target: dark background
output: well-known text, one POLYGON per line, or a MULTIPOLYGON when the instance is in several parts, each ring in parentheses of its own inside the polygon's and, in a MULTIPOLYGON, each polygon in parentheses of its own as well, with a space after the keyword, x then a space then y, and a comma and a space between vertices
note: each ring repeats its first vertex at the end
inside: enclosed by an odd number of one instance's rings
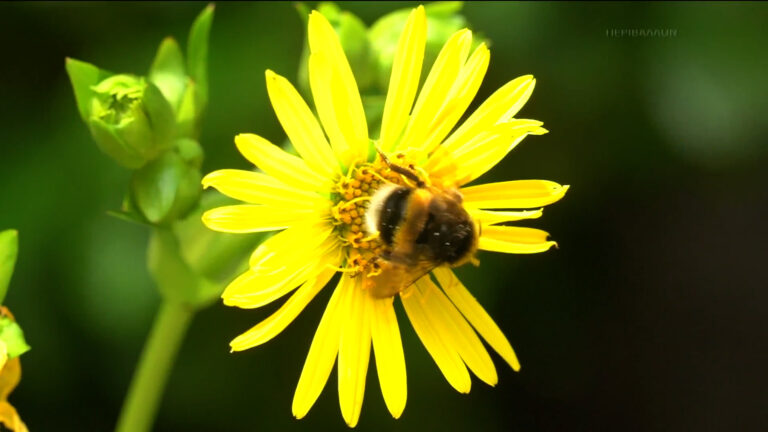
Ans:
MULTIPOLYGON (((494 389, 475 379, 470 395, 460 395, 447 384, 409 325, 401 318, 408 373, 408 403, 401 420, 393 421, 384 406, 375 373, 371 369, 359 430, 764 430, 768 421, 768 339, 766 253, 768 202, 768 125, 765 120, 768 95, 768 5, 755 3, 666 3, 526 4, 466 3, 468 22, 492 41, 492 63, 477 99, 481 100, 509 79, 532 72, 538 88, 520 116, 542 120, 551 133, 529 138, 482 180, 541 178, 573 185, 566 198, 529 225, 544 228, 560 243, 560 250, 529 256, 480 253, 481 267, 461 269, 461 276, 506 333, 524 365, 516 374, 494 354, 500 380, 494 389), (675 29, 676 35, 668 37, 619 37, 611 29, 675 29)), ((7 300, 34 348, 22 358, 24 377, 11 399, 32 431, 111 430, 159 299, 144 266, 147 229, 105 215, 118 206, 130 175, 98 151, 77 113, 63 63, 67 55, 113 70, 144 74, 162 37, 172 34, 185 42, 189 25, 205 3, 65 4, 43 3, 1 4, 0 20, 0 228, 20 229, 20 257, 7 300)), ((338 407, 335 372, 306 420, 291 418, 291 399, 314 331, 331 290, 326 290, 284 333, 264 347, 229 355, 227 342, 275 309, 244 311, 217 304, 196 316, 169 382, 156 425, 157 431, 346 430, 338 407)), ((284 138, 266 97, 263 73, 267 67, 294 79, 304 36, 303 24, 289 3, 218 4, 213 22, 210 56, 211 95, 202 140, 207 153, 204 170, 247 167, 233 145, 234 134, 253 131, 278 142, 284 138)), ((415 3, 343 4, 369 24, 383 13, 415 3)))

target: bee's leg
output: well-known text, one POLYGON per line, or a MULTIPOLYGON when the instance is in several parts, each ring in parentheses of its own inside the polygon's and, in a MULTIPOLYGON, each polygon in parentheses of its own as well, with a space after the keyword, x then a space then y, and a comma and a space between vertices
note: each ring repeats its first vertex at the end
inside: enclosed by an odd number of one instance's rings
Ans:
MULTIPOLYGON (((334 207, 339 207, 342 209, 346 208, 353 205, 359 202, 368 201, 369 201, 373 198, 370 196, 360 196, 352 199, 348 201, 341 201, 335 206, 334 207)), ((332 209, 333 212, 333 207, 332 209)))
POLYGON ((429 179, 429 176, 425 169, 419 166, 411 165, 410 167, 415 171, 416 171, 421 174, 421 175, 424 180, 422 186, 422 188, 425 183, 427 187, 431 187, 431 183, 429 179))
POLYGON ((419 188, 423 188, 425 184, 414 171, 408 168, 401 166, 390 161, 389 159, 376 144, 376 149, 382 159, 387 166, 393 171, 401 175, 414 182, 419 188))

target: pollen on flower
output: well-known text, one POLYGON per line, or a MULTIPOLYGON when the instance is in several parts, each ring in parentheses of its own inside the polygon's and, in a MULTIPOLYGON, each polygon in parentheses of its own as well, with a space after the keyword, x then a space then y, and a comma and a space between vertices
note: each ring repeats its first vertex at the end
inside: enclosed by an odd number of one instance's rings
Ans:
MULTIPOLYGON (((346 265, 344 270, 352 276, 363 275, 368 277, 378 275, 381 270, 378 260, 389 252, 388 248, 379 238, 377 233, 367 233, 365 225, 365 215, 371 198, 382 185, 388 183, 399 185, 407 184, 401 175, 391 170, 389 166, 378 157, 374 162, 355 165, 350 168, 347 175, 338 181, 334 189, 334 205, 331 212, 336 228, 336 234, 345 246, 344 252, 346 265)), ((394 156, 399 161, 405 160, 405 155, 401 153, 394 156)))
POLYGON ((241 134, 235 140, 241 153, 265 173, 221 169, 203 183, 247 204, 208 209, 202 219, 210 229, 236 233, 285 230, 260 245, 255 254, 264 265, 252 266, 228 286, 223 296, 227 305, 258 308, 292 292, 290 298, 271 316, 230 342, 237 352, 263 344, 278 335, 337 274, 342 271, 315 334, 293 397, 292 414, 303 419, 319 397, 334 365, 338 365, 338 392, 341 411, 347 426, 354 427, 359 421, 372 348, 383 397, 393 418, 402 416, 408 394, 404 353, 394 302, 399 301, 419 338, 451 386, 465 394, 473 386, 469 371, 491 386, 499 382, 495 367, 481 340, 481 336, 516 372, 521 367, 507 338, 450 268, 474 261, 476 250, 525 254, 543 252, 555 245, 543 230, 506 224, 541 216, 541 208, 562 198, 568 187, 544 180, 507 181, 466 186, 500 162, 525 136, 546 133, 540 121, 515 118, 532 93, 536 81, 529 75, 514 79, 496 91, 461 123, 457 124, 473 102, 489 65, 490 53, 485 43, 473 44, 470 29, 457 30, 445 42, 432 66, 423 62, 428 39, 426 11, 421 5, 411 12, 398 38, 378 135, 366 120, 366 110, 353 71, 331 23, 316 11, 308 19, 309 83, 317 115, 288 80, 267 71, 267 91, 276 114, 298 156, 292 155, 257 135, 241 134), (295 242, 310 239, 305 249, 295 242), (371 149, 371 140, 376 144, 377 159, 371 149))

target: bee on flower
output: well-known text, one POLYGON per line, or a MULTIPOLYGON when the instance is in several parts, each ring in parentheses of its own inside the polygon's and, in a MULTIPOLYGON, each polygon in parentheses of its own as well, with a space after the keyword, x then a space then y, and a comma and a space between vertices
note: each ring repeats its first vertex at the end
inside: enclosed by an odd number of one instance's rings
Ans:
POLYGON ((451 268, 470 262, 477 263, 476 250, 510 253, 538 253, 555 246, 545 231, 508 225, 515 221, 540 217, 544 206, 560 200, 569 187, 545 180, 522 180, 467 186, 503 159, 526 136, 547 133, 539 121, 514 118, 533 92, 533 76, 518 77, 497 90, 459 126, 455 127, 477 93, 489 64, 489 49, 482 43, 471 52, 472 34, 467 28, 452 34, 443 47, 419 90, 428 24, 423 6, 412 10, 396 48, 379 136, 370 135, 357 83, 338 38, 328 20, 315 10, 309 17, 309 81, 317 116, 288 80, 270 71, 266 72, 268 94, 276 114, 298 157, 254 134, 239 134, 234 140, 240 152, 262 172, 226 169, 212 172, 203 179, 203 185, 246 203, 212 209, 203 215, 203 222, 213 230, 238 233, 279 231, 253 251, 248 270, 229 284, 222 296, 226 305, 256 309, 292 293, 277 312, 230 342, 234 352, 264 344, 285 329, 336 274, 340 275, 313 339, 293 398, 293 415, 304 418, 323 389, 336 363, 341 413, 349 427, 358 424, 372 346, 384 401, 395 419, 403 413, 407 396, 406 367, 394 300, 398 297, 415 331, 447 380, 458 392, 470 392, 470 371, 487 384, 495 386, 498 376, 481 337, 516 371, 521 367, 510 344, 493 320, 455 275, 451 268))

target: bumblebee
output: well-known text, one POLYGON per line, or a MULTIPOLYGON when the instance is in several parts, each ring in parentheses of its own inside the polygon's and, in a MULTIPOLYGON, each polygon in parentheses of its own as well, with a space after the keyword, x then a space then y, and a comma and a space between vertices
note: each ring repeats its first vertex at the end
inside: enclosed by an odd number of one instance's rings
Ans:
POLYGON ((390 169, 404 177, 406 185, 384 184, 374 194, 365 213, 365 226, 369 234, 376 235, 387 248, 377 261, 380 272, 370 275, 366 280, 366 285, 376 297, 390 297, 404 290, 433 269, 442 265, 457 266, 472 260, 477 247, 479 234, 474 222, 462 205, 462 196, 456 188, 443 188, 426 184, 414 170, 393 163, 379 150, 380 156, 390 169))

